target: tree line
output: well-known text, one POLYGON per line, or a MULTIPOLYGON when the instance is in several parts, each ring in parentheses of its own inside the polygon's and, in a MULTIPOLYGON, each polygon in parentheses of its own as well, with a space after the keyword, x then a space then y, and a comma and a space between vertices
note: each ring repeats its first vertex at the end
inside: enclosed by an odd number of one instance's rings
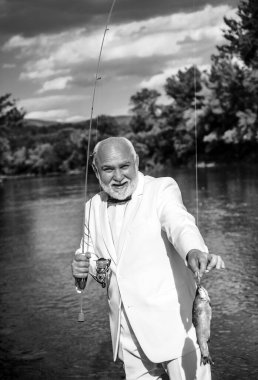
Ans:
MULTIPOLYGON (((258 156, 258 16, 258 3, 254 0, 240 1, 237 12, 238 18, 224 18, 225 26, 223 33, 225 43, 217 48, 217 52, 211 58, 211 66, 209 70, 201 70, 195 66, 181 70, 167 79, 163 87, 171 102, 165 106, 159 103, 160 92, 145 88, 132 95, 130 101, 131 118, 118 118, 102 115, 93 120, 92 145, 104 138, 111 136, 126 136, 133 142, 139 155, 142 168, 193 163, 198 146, 198 159, 205 163, 214 162, 218 163, 241 162, 257 162, 258 156)), ((81 170, 85 167, 88 138, 88 122, 73 124, 61 124, 55 123, 39 127, 34 126, 24 119, 25 112, 17 108, 11 94, 6 94, 0 97, 0 174, 15 174, 28 173, 41 174, 81 170)))

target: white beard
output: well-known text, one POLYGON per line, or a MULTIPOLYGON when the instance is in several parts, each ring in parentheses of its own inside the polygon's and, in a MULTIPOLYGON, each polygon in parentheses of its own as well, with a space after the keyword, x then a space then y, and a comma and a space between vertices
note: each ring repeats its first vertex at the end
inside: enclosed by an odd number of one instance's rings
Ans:
POLYGON ((112 185, 106 185, 102 182, 100 178, 98 178, 99 182, 100 185, 105 193, 106 193, 112 198, 119 200, 123 200, 131 196, 135 189, 136 189, 138 181, 138 174, 134 179, 130 181, 128 185, 124 188, 115 190, 112 188, 112 185))

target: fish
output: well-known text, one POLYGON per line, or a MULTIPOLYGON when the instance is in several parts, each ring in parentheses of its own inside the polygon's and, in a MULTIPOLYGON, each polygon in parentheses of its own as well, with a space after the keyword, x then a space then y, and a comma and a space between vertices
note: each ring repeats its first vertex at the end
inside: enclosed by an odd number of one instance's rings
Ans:
POLYGON ((206 289, 202 286, 198 284, 196 291, 195 300, 194 298, 192 313, 192 321, 196 331, 197 341, 200 348, 201 356, 201 364, 207 365, 207 363, 214 364, 210 355, 209 350, 208 343, 210 340, 210 328, 211 324, 212 312, 209 295, 206 289))

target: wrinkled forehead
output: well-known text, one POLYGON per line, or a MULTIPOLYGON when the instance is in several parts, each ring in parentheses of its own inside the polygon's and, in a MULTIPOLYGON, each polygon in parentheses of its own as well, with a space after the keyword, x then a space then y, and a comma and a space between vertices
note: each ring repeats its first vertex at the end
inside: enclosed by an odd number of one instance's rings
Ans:
POLYGON ((96 158, 96 163, 101 166, 105 164, 118 164, 127 161, 134 161, 133 153, 127 143, 123 141, 113 141, 111 142, 104 142, 99 148, 96 155, 95 160, 96 158))

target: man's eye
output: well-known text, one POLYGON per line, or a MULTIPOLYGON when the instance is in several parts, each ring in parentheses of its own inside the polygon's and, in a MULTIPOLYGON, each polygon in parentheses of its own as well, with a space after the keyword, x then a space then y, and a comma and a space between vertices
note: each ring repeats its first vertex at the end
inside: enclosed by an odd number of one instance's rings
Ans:
POLYGON ((126 165, 124 165, 120 168, 124 169, 127 169, 129 166, 127 163, 126 165))
POLYGON ((112 169, 110 168, 104 168, 103 171, 108 173, 112 172, 112 169))

